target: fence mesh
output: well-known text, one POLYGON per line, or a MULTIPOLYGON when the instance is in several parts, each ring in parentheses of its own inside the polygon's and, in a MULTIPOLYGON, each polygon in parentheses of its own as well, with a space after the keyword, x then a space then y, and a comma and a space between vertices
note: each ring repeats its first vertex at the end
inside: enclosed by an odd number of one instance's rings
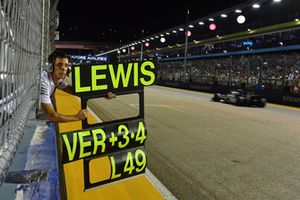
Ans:
POLYGON ((40 72, 45 62, 45 57, 49 50, 49 30, 50 8, 54 1, 46 0, 0 0, 0 92, 0 186, 4 180, 19 144, 25 131, 25 127, 29 114, 29 112, 37 108, 39 92, 40 72))

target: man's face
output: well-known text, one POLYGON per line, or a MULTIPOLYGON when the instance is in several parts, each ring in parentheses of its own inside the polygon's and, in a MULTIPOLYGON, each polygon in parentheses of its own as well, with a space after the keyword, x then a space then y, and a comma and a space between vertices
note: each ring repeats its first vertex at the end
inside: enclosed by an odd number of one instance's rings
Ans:
POLYGON ((64 79, 67 73, 69 65, 69 60, 66 58, 56 58, 54 64, 54 71, 53 75, 57 78, 60 79, 64 79))

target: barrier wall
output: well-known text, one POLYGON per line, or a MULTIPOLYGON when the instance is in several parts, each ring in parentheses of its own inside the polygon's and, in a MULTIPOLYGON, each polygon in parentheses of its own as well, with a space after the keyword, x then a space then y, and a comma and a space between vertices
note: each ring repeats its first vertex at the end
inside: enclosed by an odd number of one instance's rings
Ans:
MULTIPOLYGON (((220 86, 208 84, 192 83, 182 82, 178 81, 174 81, 160 80, 158 83, 159 85, 178 88, 185 89, 193 90, 211 93, 227 93, 232 89, 236 89, 238 88, 224 86, 220 86)), ((293 94, 282 92, 284 91, 270 90, 272 91, 265 90, 267 91, 259 91, 258 93, 264 96, 267 100, 267 102, 280 104, 284 105, 300 107, 300 95, 293 94)))

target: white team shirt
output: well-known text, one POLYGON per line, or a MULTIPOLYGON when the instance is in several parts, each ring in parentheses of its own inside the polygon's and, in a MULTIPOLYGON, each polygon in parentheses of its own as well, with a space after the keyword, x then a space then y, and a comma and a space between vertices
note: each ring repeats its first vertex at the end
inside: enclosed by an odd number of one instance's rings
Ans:
POLYGON ((57 88, 64 88, 69 85, 63 80, 59 80, 57 86, 55 86, 55 85, 50 74, 46 71, 43 71, 41 74, 41 82, 40 99, 41 103, 51 103, 51 97, 56 87, 57 88))

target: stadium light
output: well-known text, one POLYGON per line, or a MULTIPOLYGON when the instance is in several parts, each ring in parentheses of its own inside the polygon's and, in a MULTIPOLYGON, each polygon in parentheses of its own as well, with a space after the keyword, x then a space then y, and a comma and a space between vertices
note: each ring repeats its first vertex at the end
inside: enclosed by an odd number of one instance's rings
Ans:
POLYGON ((216 24, 212 23, 209 25, 209 29, 212 31, 216 30, 216 24))
POLYGON ((163 43, 167 40, 163 37, 161 39, 160 37, 160 42, 163 43))
POLYGON ((187 34, 188 38, 189 37, 192 35, 191 31, 188 31, 187 34))
MULTIPOLYGON (((187 36, 190 36, 186 29, 194 28, 197 24, 201 25, 205 25, 208 24, 208 27, 210 31, 214 31, 218 28, 215 22, 218 17, 218 16, 215 16, 211 15, 201 19, 193 23, 188 23, 187 21, 186 26, 188 27, 174 27, 174 28, 162 33, 158 33, 157 36, 154 35, 148 39, 144 38, 145 42, 144 43, 145 46, 146 41, 152 41, 154 37, 160 41, 162 43, 168 42, 170 41, 166 40, 168 36, 172 34, 172 33, 177 34, 185 31, 187 36)), ((232 12, 237 13, 245 13, 244 12, 245 7, 234 7, 230 12, 229 14, 228 9, 227 11, 218 13, 220 18, 228 18, 232 12)), ((246 22, 246 18, 244 15, 238 14, 237 14, 236 19, 237 23, 239 24, 243 24, 246 22)), ((249 5, 250 4, 246 5, 256 9, 257 9, 261 7, 261 5, 260 1, 256 1, 249 5)), ((282 0, 271 0, 271 2, 282 2, 282 0)), ((295 21, 297 21, 296 18, 295 21)))
POLYGON ((245 21, 246 20, 244 16, 243 15, 239 15, 237 18, 237 22, 240 24, 243 24, 245 21))
POLYGON ((260 5, 256 3, 251 6, 256 9, 260 8, 260 5))

